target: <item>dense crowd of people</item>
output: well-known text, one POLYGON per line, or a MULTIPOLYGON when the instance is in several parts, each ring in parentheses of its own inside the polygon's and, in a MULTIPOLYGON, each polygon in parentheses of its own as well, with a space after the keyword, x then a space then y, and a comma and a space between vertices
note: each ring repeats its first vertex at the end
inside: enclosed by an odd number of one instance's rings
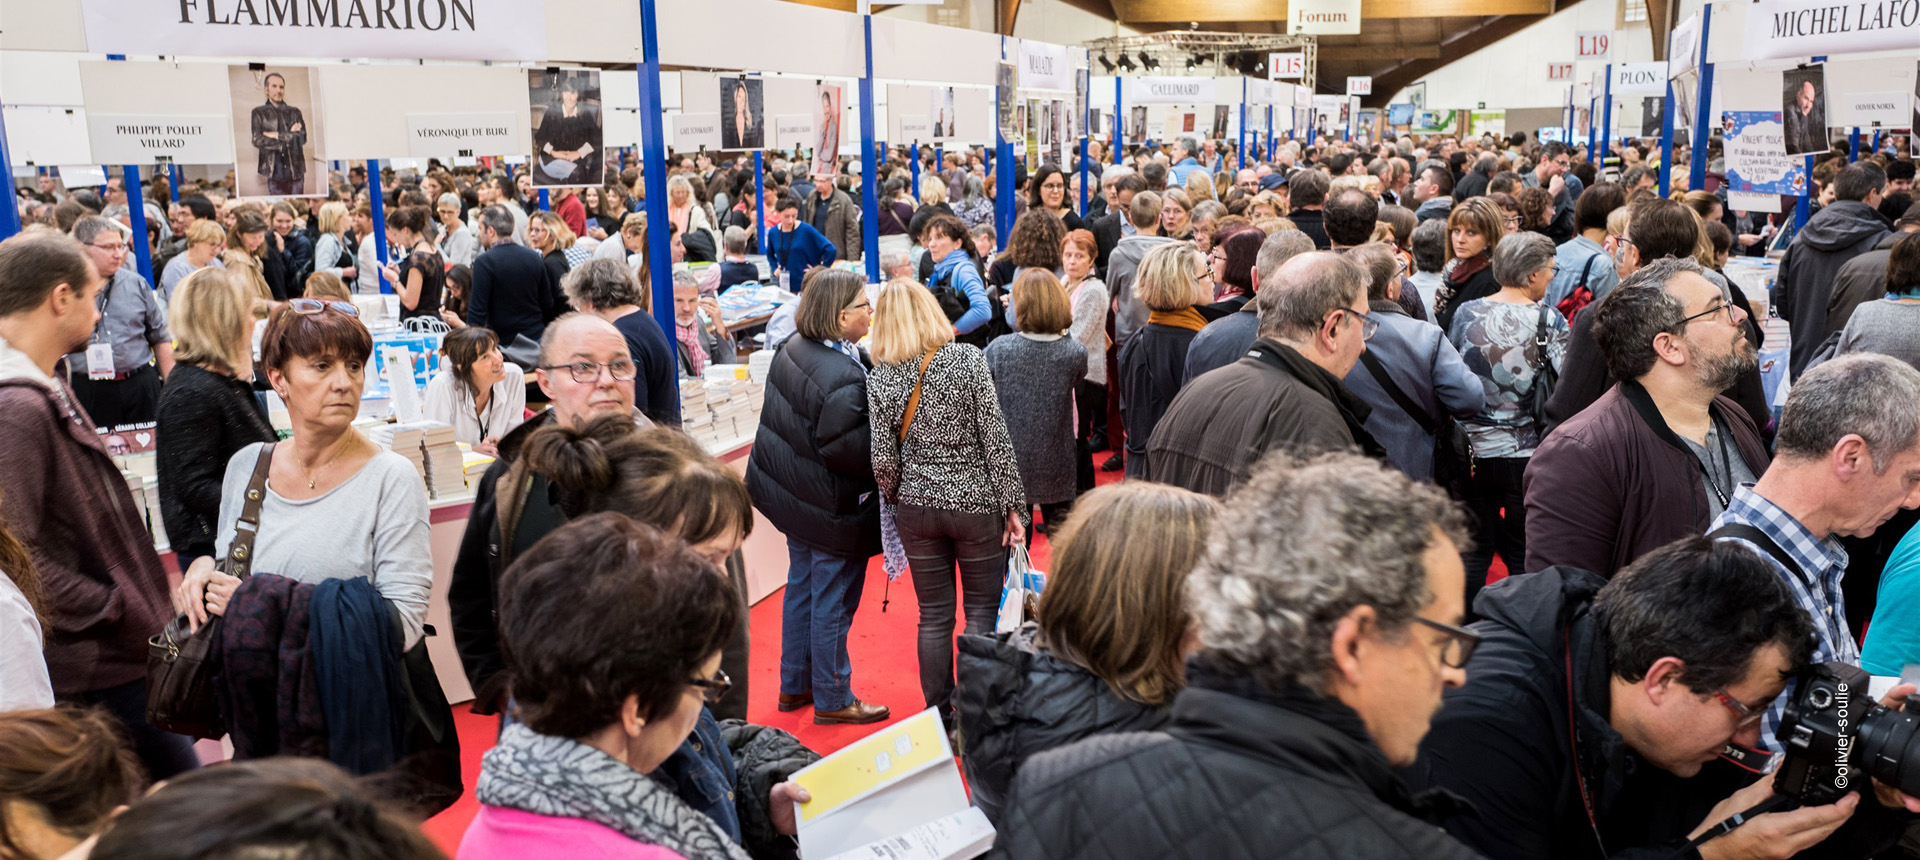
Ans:
MULTIPOLYGON (((769 153, 762 186, 749 160, 704 152, 646 165, 608 153, 605 183, 533 198, 526 174, 503 165, 334 174, 327 199, 236 199, 230 176, 168 190, 22 188, 23 232, 0 247, 0 857, 443 857, 415 824, 470 792, 480 806, 457 850, 473 860, 584 853, 652 860, 797 857, 795 772, 821 757, 792 734, 747 721, 749 615, 744 545, 759 521, 787 543, 775 705, 821 725, 872 724, 933 708, 1005 858, 1257 857, 1884 857, 1920 850, 1920 748, 1901 740, 1853 763, 1851 789, 1768 800, 1819 751, 1802 693, 1824 664, 1898 677, 1920 647, 1920 217, 1905 149, 1817 157, 1810 218, 1731 207, 1717 147, 1676 152, 1666 195, 1644 142, 1595 153, 1522 135, 1254 145, 1182 137, 1114 153, 1095 141, 1065 164, 1008 162, 968 148, 876 151, 879 211, 862 212, 859 160, 817 176, 802 154, 769 153), (426 623, 435 573, 428 494, 413 463, 379 444, 361 412, 378 331, 438 332, 442 357, 420 407, 491 463, 478 478, 447 590, 448 630, 426 623), (847 645, 875 559, 914 591, 918 700, 864 698, 847 645), (742 475, 682 431, 681 385, 768 350, 762 416, 742 475), (450 635, 477 712, 500 720, 476 784, 463 785, 452 715, 424 642, 450 635), (131 429, 152 433, 170 571, 134 501, 114 439, 131 429), (996 630, 1009 569, 1044 534, 1051 565, 1032 617, 996 630), (728 325, 719 296, 767 283, 796 293, 767 321, 728 325), (645 215, 643 169, 666 171, 665 225, 645 215), (865 217, 877 219, 879 284, 858 273, 865 217), (186 733, 231 740, 231 763, 209 768, 186 733), (653 267, 671 268, 672 318, 655 318, 653 267), (649 230, 666 230, 670 259, 651 259, 649 230), (1705 159, 1705 187, 1686 187, 1691 160, 1705 159), (133 236, 129 204, 154 213, 133 236)), ((1897 709, 1916 688, 1902 683, 1878 698, 1897 709)))

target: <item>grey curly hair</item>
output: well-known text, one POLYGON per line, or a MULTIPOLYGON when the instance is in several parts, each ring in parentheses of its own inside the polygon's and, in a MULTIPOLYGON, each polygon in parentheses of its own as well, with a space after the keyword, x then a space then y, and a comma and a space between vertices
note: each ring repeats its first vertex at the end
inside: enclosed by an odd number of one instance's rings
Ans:
POLYGON ((1398 633, 1433 599, 1422 557, 1438 529, 1464 551, 1469 546, 1463 513, 1443 492, 1355 454, 1333 454, 1302 461, 1278 452, 1262 461, 1251 480, 1229 499, 1212 532, 1207 553, 1189 579, 1188 590, 1202 653, 1224 669, 1243 672, 1272 691, 1294 684, 1322 691, 1333 662, 1331 636, 1340 619, 1358 605, 1374 607, 1382 630, 1398 633))

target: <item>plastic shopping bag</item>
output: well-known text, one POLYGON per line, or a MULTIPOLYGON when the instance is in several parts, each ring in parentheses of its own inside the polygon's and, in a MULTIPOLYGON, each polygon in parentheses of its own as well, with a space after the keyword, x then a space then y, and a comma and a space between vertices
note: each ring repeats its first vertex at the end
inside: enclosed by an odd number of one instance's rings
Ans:
POLYGON ((1032 569, 1025 544, 1016 544, 1010 552, 1007 575, 1003 583, 1003 593, 995 629, 997 633, 1005 633, 1020 628, 1037 613, 1037 602, 1045 584, 1045 574, 1032 569))

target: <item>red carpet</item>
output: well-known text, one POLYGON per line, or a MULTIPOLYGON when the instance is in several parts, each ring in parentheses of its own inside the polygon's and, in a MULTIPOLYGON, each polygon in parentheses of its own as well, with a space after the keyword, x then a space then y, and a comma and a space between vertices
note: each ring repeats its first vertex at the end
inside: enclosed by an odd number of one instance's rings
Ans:
MULTIPOLYGON (((896 721, 925 709, 919 686, 916 643, 918 614, 910 577, 904 574, 890 588, 878 556, 870 563, 866 586, 849 635, 849 649, 854 669, 854 691, 862 700, 889 706, 896 721), (885 612, 881 602, 890 597, 885 612)), ((860 726, 815 726, 810 708, 784 714, 776 708, 781 622, 781 593, 777 591, 752 608, 750 623, 752 642, 748 716, 751 722, 787 730, 813 749, 828 754, 877 730, 880 724, 860 726)), ((481 756, 495 743, 497 718, 472 715, 464 704, 453 707, 463 755, 463 778, 469 792, 462 800, 423 825, 425 832, 450 855, 456 851, 461 837, 478 808, 471 791, 478 778, 481 756)), ((1049 548, 1045 536, 1035 536, 1029 551, 1035 569, 1048 570, 1049 548)), ((1120 481, 1119 472, 1098 472, 1099 485, 1120 481)), ((1505 571, 1496 557, 1489 581, 1505 576, 1505 571)))

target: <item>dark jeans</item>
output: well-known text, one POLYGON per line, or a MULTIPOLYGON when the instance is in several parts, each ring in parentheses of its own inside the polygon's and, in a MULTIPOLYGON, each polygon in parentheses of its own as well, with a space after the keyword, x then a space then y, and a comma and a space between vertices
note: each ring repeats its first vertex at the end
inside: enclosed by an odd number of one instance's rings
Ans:
POLYGON ((148 723, 145 714, 147 703, 147 682, 143 679, 118 686, 78 694, 69 698, 72 703, 88 706, 98 706, 119 720, 135 753, 145 768, 151 781, 164 780, 199 767, 199 760, 193 749, 193 740, 185 736, 159 730, 148 723))
POLYGON ((267 183, 270 196, 301 196, 304 192, 304 176, 300 177, 280 179, 268 178, 267 183))
POLYGON ((1525 539, 1522 476, 1530 458, 1487 458, 1474 460, 1473 475, 1466 484, 1467 506, 1474 518, 1473 549, 1463 554, 1467 583, 1466 601, 1470 613, 1474 598, 1486 582, 1491 561, 1497 551, 1510 575, 1524 572, 1525 539))
POLYGON ((784 596, 780 673, 780 692, 796 696, 811 691, 816 712, 838 711, 853 704, 856 698, 850 688, 852 668, 847 648, 848 633, 864 587, 867 559, 843 558, 806 546, 788 537, 790 568, 784 596))
POLYGON ((927 706, 938 708, 951 726, 952 695, 955 687, 953 657, 956 615, 955 570, 957 564, 967 634, 987 634, 993 629, 1007 564, 1007 550, 1002 544, 1006 520, 1003 515, 962 513, 902 503, 896 507, 896 523, 909 563, 919 609, 918 658, 921 685, 927 706))
POLYGON ((89 378, 82 364, 82 369, 69 375, 69 381, 76 399, 96 427, 112 428, 117 426, 155 421, 162 382, 157 369, 150 365, 142 366, 121 380, 94 380, 89 378))

